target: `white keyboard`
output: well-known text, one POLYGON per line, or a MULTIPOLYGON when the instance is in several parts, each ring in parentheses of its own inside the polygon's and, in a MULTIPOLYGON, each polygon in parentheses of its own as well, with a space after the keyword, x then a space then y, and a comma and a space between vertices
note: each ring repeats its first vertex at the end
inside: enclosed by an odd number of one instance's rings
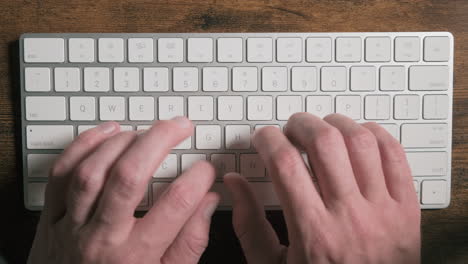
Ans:
MULTIPOLYGON (((218 177, 229 171, 238 171, 251 181, 260 200, 270 209, 278 209, 278 203, 265 169, 250 142, 250 135, 257 128, 267 125, 283 126, 289 117, 296 112, 306 111, 322 117, 335 112, 344 114, 359 122, 376 121, 389 131, 405 148, 414 178, 414 183, 422 208, 446 208, 450 202, 453 69, 453 36, 447 32, 422 32, 398 33, 214 33, 116 34, 23 34, 20 39, 21 103, 21 118, 25 207, 31 210, 40 210, 43 205, 43 195, 50 166, 59 153, 81 132, 107 120, 115 120, 121 123, 122 130, 146 129, 154 120, 169 119, 178 115, 187 115, 196 124, 195 135, 176 147, 154 174, 140 209, 148 209, 161 190, 187 167, 197 160, 211 160, 217 169, 218 177)), ((213 188, 223 195, 222 205, 229 209, 230 202, 219 178, 213 188)))

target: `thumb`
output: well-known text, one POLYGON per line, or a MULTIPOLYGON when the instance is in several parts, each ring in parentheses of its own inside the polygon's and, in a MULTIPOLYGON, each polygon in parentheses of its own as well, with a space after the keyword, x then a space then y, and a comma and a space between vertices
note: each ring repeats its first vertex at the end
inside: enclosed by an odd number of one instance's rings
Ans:
POLYGON ((197 209, 186 223, 174 241, 166 251, 161 259, 161 263, 186 263, 190 264, 191 263, 196 264, 208 245, 209 237, 209 230, 211 221, 211 217, 214 212, 215 211, 220 199, 218 194, 210 192, 205 195, 197 209))
POLYGON ((240 175, 236 173, 230 173, 224 176, 224 182, 231 195, 233 202, 233 223, 234 229, 246 257, 248 263, 253 263, 257 264, 268 263, 268 264, 281 263, 285 247, 280 244, 277 236, 270 223, 266 219, 264 210, 262 206, 256 198, 253 190, 248 182, 240 175))

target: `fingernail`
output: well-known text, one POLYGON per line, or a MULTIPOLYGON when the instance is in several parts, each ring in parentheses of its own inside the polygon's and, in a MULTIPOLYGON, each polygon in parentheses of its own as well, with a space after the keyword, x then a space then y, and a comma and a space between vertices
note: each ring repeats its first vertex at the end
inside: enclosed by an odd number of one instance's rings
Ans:
POLYGON ((186 117, 182 116, 178 116, 171 119, 171 120, 176 122, 180 128, 188 128, 190 126, 190 122, 186 117))
POLYGON ((116 130, 117 126, 112 122, 107 122, 100 124, 97 128, 103 133, 109 134, 116 130))
POLYGON ((210 220, 215 211, 218 206, 218 201, 215 201, 208 205, 205 209, 204 215, 207 220, 210 220))

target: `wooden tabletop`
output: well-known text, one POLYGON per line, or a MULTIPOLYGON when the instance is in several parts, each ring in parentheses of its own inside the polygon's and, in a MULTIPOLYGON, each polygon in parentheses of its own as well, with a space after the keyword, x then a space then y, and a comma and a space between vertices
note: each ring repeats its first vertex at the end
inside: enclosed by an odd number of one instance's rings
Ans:
MULTIPOLYGON (((17 71, 18 53, 15 40, 24 32, 339 32, 396 31, 451 31, 455 37, 455 72, 452 185, 452 202, 447 210, 424 210, 422 214, 423 263, 468 263, 468 76, 466 64, 468 60, 468 0, 416 0, 394 1, 374 0, 336 1, 332 0, 300 1, 286 1, 192 0, 102 0, 61 1, 43 0, 10 0, 1 2, 0 9, 0 202, 0 254, 4 254, 10 263, 24 263, 33 238, 38 215, 25 210, 22 204, 22 183, 18 158, 18 112, 15 107, 17 100, 17 71)), ((244 263, 243 257, 232 229, 230 213, 225 212, 214 215, 209 248, 202 258, 201 263, 244 263)), ((277 212, 271 212, 267 215, 273 223, 282 240, 286 241, 286 230, 281 214, 277 212)))

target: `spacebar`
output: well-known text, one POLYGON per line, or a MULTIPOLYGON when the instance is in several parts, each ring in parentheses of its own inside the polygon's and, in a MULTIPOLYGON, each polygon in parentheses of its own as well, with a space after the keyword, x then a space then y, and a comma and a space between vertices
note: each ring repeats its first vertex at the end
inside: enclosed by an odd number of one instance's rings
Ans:
MULTIPOLYGON (((273 187, 273 184, 270 182, 250 182, 251 185, 257 199, 265 206, 279 206, 280 204, 273 187)), ((222 183, 215 183, 212 188, 212 191, 216 192, 220 194, 221 198, 219 205, 222 206, 232 206, 232 200, 230 194, 222 183)))

